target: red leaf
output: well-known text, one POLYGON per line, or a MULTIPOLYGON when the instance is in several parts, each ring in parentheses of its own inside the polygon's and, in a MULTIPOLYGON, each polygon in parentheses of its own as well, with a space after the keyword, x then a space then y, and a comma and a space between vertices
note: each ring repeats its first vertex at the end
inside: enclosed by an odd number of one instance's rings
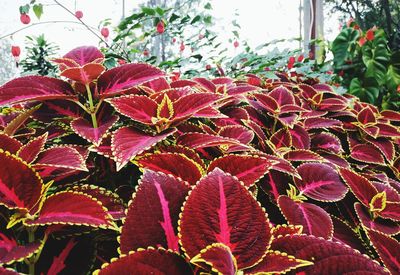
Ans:
POLYGON ((238 141, 234 139, 223 137, 208 134, 198 133, 186 133, 178 137, 177 142, 178 144, 186 146, 194 149, 210 147, 225 145, 240 145, 239 141, 238 141))
POLYGON ((18 150, 23 146, 21 142, 14 138, 8 135, 1 133, 0 134, 0 148, 5 151, 7 151, 13 154, 17 153, 18 150))
POLYGON ((333 235, 333 224, 331 219, 328 213, 320 207, 314 204, 301 202, 297 202, 293 200, 287 196, 281 195, 278 199, 278 204, 281 211, 285 217, 289 224, 298 225, 302 225, 304 233, 327 239, 331 239, 333 235))
POLYGON ((186 201, 181 215, 179 231, 180 242, 184 250, 190 258, 196 256, 204 248, 214 243, 219 242, 228 246, 237 260, 238 268, 241 269, 251 266, 258 262, 265 253, 269 246, 271 239, 271 231, 272 227, 266 217, 266 214, 252 195, 238 180, 217 168, 210 173, 199 182, 192 191, 186 201))
POLYGON ((366 163, 379 164, 384 165, 385 161, 380 151, 374 146, 370 144, 358 144, 351 148, 351 157, 356 160, 366 163))
MULTIPOLYGON (((7 238, 4 234, 0 233, 0 264, 6 264, 8 265, 13 263, 16 261, 20 261, 30 257, 40 249, 42 248, 42 244, 39 242, 30 243, 24 246, 18 245, 16 241, 12 239, 7 238)), ((0 269, 0 274, 7 274, 3 273, 0 269)))
POLYGON ((391 219, 396 221, 400 221, 400 202, 398 201, 396 202, 386 202, 386 206, 385 207, 382 211, 378 213, 381 217, 391 219))
MULTIPOLYGON (((382 137, 396 138, 400 138, 400 133, 398 129, 398 127, 393 126, 389 124, 378 123, 376 126, 379 128, 379 136, 382 137)), ((0 90, 1 92, 1 88, 0 90)))
POLYGON ((295 151, 290 151, 284 154, 284 158, 287 160, 292 161, 306 161, 310 162, 315 161, 322 162, 325 160, 320 155, 310 150, 297 150, 295 151))
POLYGON ((211 162, 208 168, 208 172, 212 171, 217 167, 226 172, 236 177, 241 181, 248 187, 252 185, 265 175, 269 170, 274 162, 272 162, 263 157, 244 155, 226 155, 211 162))
POLYGON ((97 200, 101 202, 102 205, 106 208, 108 213, 111 215, 114 220, 118 220, 125 217, 125 207, 124 203, 120 197, 115 193, 104 188, 92 185, 84 184, 80 184, 78 185, 73 185, 66 188, 67 191, 71 191, 83 193, 88 195, 97 200))
POLYGON ((83 118, 77 118, 71 122, 71 128, 80 136, 97 146, 101 143, 102 139, 106 136, 110 128, 118 121, 119 117, 115 115, 107 117, 104 121, 98 121, 98 127, 94 129, 92 123, 83 118))
POLYGON ((18 78, 12 80, 0 87, 0 104, 1 106, 24 102, 36 100, 63 99, 70 99, 75 97, 74 92, 70 84, 64 81, 57 79, 48 77, 40 76, 27 76, 18 78))
POLYGON ((152 118, 157 118, 157 103, 153 100, 146 96, 138 95, 130 95, 128 96, 124 96, 107 100, 118 112, 130 118, 135 121, 149 125, 153 125, 153 121, 152 118))
POLYGON ((39 155, 35 163, 35 167, 51 167, 72 169, 77 170, 84 171, 88 171, 86 166, 85 161, 81 154, 74 148, 66 146, 61 146, 57 147, 53 147, 43 151, 39 155))
POLYGON ((282 274, 301 267, 313 265, 313 263, 309 261, 302 260, 278 251, 269 251, 265 257, 263 258, 261 262, 250 268, 245 270, 245 274, 282 274))
POLYGON ((272 249, 284 252, 297 258, 313 262, 315 264, 303 269, 304 274, 372 274, 387 274, 383 268, 376 262, 361 254, 357 251, 340 243, 326 240, 312 236, 299 235, 289 236, 276 239, 272 242, 272 249))
POLYGON ((303 226, 299 225, 277 224, 273 229, 273 237, 275 238, 279 238, 288 235, 297 235, 301 234, 303 230, 303 226))
POLYGON ((30 166, 17 157, 0 149, 0 203, 10 209, 18 209, 28 211, 34 207, 40 199, 43 185, 42 179, 39 176, 30 166))
POLYGON ((341 180, 338 174, 335 169, 328 165, 319 163, 305 163, 296 168, 302 180, 295 178, 295 183, 301 192, 307 196, 313 199, 321 201, 338 201, 342 199, 346 194, 348 190, 341 180))
POLYGON ((368 179, 356 173, 351 170, 344 168, 339 168, 339 172, 342 178, 356 197, 364 206, 368 207, 371 200, 378 192, 377 190, 368 179))
POLYGON ((112 219, 100 202, 85 194, 71 191, 63 191, 50 196, 46 198, 42 206, 36 219, 25 220, 24 223, 29 226, 58 224, 81 225, 96 227, 100 227, 115 228, 115 226, 111 220, 112 219))
POLYGON ((121 239, 121 252, 124 253, 143 247, 151 246, 168 248, 178 252, 179 250, 177 231, 178 220, 182 205, 189 190, 189 186, 177 178, 158 172, 154 172, 150 170, 146 170, 139 184, 136 194, 134 194, 129 206, 126 219, 122 228, 121 239))
POLYGON ((343 151, 340 140, 334 135, 330 133, 327 133, 323 132, 313 136, 311 142, 311 147, 317 149, 321 149, 337 154, 341 153, 343 151))
POLYGON ((104 59, 103 53, 97 48, 93 46, 83 46, 75 48, 66 54, 60 59, 54 59, 53 62, 58 63, 61 71, 62 71, 69 67, 74 67, 83 66, 89 63, 102 63, 104 59), (72 65, 75 64, 75 66, 72 65))
POLYGON ((64 70, 59 75, 81 83, 86 85, 87 84, 91 83, 93 80, 97 79, 106 68, 103 65, 95 63, 90 63, 80 67, 68 68, 64 70))
POLYGON ((364 108, 357 114, 357 119, 363 126, 366 125, 372 125, 376 124, 377 120, 376 119, 375 114, 368 106, 364 108))
POLYGON ((24 145, 18 150, 17 156, 18 156, 22 159, 28 163, 31 163, 36 160, 36 159, 39 154, 44 148, 44 147, 47 140, 48 134, 46 131, 46 133, 40 136, 35 138, 24 145))
POLYGON ((160 248, 156 249, 152 248, 147 248, 147 249, 134 252, 128 255, 124 255, 117 259, 115 259, 109 264, 103 265, 101 270, 97 270, 92 274, 99 275, 131 274, 171 274, 192 274, 193 272, 189 264, 185 260, 185 259, 178 254, 171 251, 160 248))
POLYGON ((292 145, 297 149, 309 149, 310 147, 310 137, 307 131, 302 127, 298 125, 295 125, 293 129, 289 129, 290 134, 292 138, 292 145))
POLYGON ((102 74, 98 79, 98 89, 101 96, 104 97, 120 94, 127 90, 145 82, 161 77, 165 74, 157 68, 147 64, 126 64, 109 70, 102 74))
POLYGON ((158 135, 154 136, 138 130, 132 127, 124 127, 117 130, 113 133, 111 146, 113 154, 115 158, 116 163, 118 172, 121 169, 133 158, 137 155, 155 145, 159 142, 165 139, 176 131, 176 129, 170 129, 158 135))
POLYGON ((215 94, 203 93, 194 93, 183 96, 173 103, 174 115, 177 119, 180 118, 185 118, 192 115, 202 109, 212 104, 221 97, 215 94))
POLYGON ((336 127, 340 127, 342 126, 342 122, 338 120, 334 119, 325 118, 321 117, 317 117, 319 118, 308 118, 304 120, 304 127, 308 130, 312 129, 329 128, 336 127))
POLYGON ((392 161, 394 159, 395 155, 395 149, 393 143, 389 140, 385 138, 374 139, 370 138, 366 140, 369 142, 379 149, 386 158, 388 161, 392 161))
POLYGON ((278 150, 282 148, 284 149, 289 148, 292 146, 292 138, 289 131, 285 128, 282 128, 276 132, 270 137, 270 141, 273 146, 273 149, 278 150))
POLYGON ((395 235, 399 233, 400 233, 400 226, 396 222, 378 217, 374 219, 372 219, 370 214, 367 209, 363 205, 359 203, 355 203, 354 206, 356 214, 360 221, 363 226, 369 229, 370 229, 381 232, 387 235, 395 235))
POLYGON ((400 274, 400 243, 395 239, 386 235, 377 232, 372 230, 367 231, 369 237, 379 256, 385 265, 389 270, 393 274, 400 274))
POLYGON ((155 154, 147 154, 138 158, 135 162, 139 167, 149 169, 155 171, 162 172, 166 174, 172 175, 185 181, 193 185, 201 178, 204 172, 201 166, 200 166, 193 160, 182 154, 172 153, 157 153, 155 154))
POLYGON ((241 125, 227 125, 229 126, 222 127, 219 131, 218 133, 220 136, 235 139, 239 141, 239 142, 243 144, 247 144, 251 142, 253 140, 254 136, 254 132, 241 125))
POLYGON ((332 240, 335 241, 341 242, 344 244, 348 245, 353 248, 360 251, 360 252, 364 252, 365 248, 360 237, 355 231, 348 223, 334 216, 331 216, 333 222, 334 228, 334 234, 332 240))
POLYGON ((195 264, 205 269, 207 268, 207 265, 211 265, 212 271, 219 273, 217 274, 235 275, 237 271, 237 267, 236 260, 232 254, 230 248, 225 245, 221 243, 214 243, 201 250, 200 253, 191 259, 191 263, 195 264))
POLYGON ((275 99, 279 106, 290 105, 295 105, 295 100, 293 94, 293 93, 283 86, 279 86, 271 91, 268 95, 273 98, 275 99))

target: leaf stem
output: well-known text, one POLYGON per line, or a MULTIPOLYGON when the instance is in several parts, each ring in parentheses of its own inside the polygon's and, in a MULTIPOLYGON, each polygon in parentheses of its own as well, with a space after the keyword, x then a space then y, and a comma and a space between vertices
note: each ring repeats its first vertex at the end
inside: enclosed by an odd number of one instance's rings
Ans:
MULTIPOLYGON (((36 274, 35 273, 35 267, 36 259, 33 255, 28 261, 29 274, 32 275, 36 274)), ((34 227, 32 228, 28 227, 27 229, 28 235, 28 239, 29 243, 33 243, 35 240, 35 232, 36 228, 34 227)))
POLYGON ((92 121, 93 128, 97 128, 98 126, 96 116, 96 110, 94 106, 92 95, 89 85, 90 84, 85 84, 86 89, 88 97, 89 105, 89 109, 92 121))

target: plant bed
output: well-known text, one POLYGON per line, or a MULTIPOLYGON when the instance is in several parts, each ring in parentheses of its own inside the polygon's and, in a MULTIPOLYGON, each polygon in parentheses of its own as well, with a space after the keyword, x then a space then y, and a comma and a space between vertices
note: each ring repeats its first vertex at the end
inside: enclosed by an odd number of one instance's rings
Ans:
POLYGON ((335 94, 329 86, 303 75, 278 74, 278 79, 264 79, 251 74, 235 80, 227 77, 213 78, 174 79, 157 68, 146 64, 126 64, 107 70, 103 67, 104 55, 95 47, 79 47, 57 60, 63 78, 28 76, 15 79, 0 87, 0 104, 3 108, 0 160, 1 247, 0 256, 3 272, 23 272, 33 274, 85 274, 93 271, 97 274, 197 274, 204 272, 227 274, 288 273, 309 274, 399 274, 400 248, 398 235, 400 231, 399 132, 400 112, 383 111, 352 96, 335 94))

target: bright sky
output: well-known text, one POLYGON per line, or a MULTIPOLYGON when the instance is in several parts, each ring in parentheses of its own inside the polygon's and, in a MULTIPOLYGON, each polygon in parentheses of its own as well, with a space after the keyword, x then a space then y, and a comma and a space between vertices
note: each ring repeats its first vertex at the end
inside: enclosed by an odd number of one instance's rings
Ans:
MULTIPOLYGON (((249 44, 255 47, 263 43, 276 39, 299 37, 299 18, 298 8, 299 0, 211 0, 215 16, 220 19, 221 26, 228 26, 229 32, 229 24, 234 17, 235 11, 238 11, 237 21, 241 26, 241 38, 247 40, 249 44)), ((98 39, 83 27, 72 23, 53 23, 34 26, 18 33, 13 36, 13 44, 24 44, 24 35, 37 35, 44 33, 48 40, 55 42, 60 45, 62 54, 77 46, 86 45, 97 45, 98 39)), ((83 20, 91 26, 98 27, 100 21, 106 18, 112 18, 113 25, 117 24, 122 15, 122 0, 76 0, 76 8, 83 11, 84 15, 83 20)), ((0 36, 11 32, 25 26, 20 23, 18 7, 27 3, 29 0, 0 0, 0 6, 2 10, 0 17, 0 36)), ((45 2, 44 13, 40 21, 34 16, 32 11, 30 15, 33 23, 48 21, 77 21, 74 17, 59 7, 54 5, 52 0, 40 1, 45 2)), ((144 0, 126 0, 126 14, 144 0)), ((331 38, 337 31, 337 22, 332 22, 332 18, 324 24, 334 31, 327 38, 331 38)), ((75 0, 59 0, 70 9, 75 10, 75 0)), ((284 46, 296 47, 298 43, 291 43, 284 46)))

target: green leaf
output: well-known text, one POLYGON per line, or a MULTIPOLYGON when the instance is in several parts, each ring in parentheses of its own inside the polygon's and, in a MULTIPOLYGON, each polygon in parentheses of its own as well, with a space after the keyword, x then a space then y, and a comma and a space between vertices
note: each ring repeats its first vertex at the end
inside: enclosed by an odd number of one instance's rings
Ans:
POLYGON ((148 15, 152 16, 156 14, 156 11, 154 9, 147 7, 143 7, 145 6, 141 7, 142 11, 147 15, 148 15))
POLYGON ((204 9, 211 10, 212 8, 211 4, 209 1, 204 7, 204 9))
POLYGON ((33 5, 33 10, 37 18, 40 19, 43 13, 43 5, 41 4, 37 4, 33 5))
POLYGON ((212 22, 212 17, 210 16, 207 16, 203 17, 203 22, 207 24, 211 24, 212 22))
POLYGON ((169 20, 170 23, 174 21, 180 17, 180 16, 174 13, 173 12, 169 20))
POLYGON ((390 54, 387 45, 387 40, 383 31, 384 30, 378 30, 375 35, 375 39, 370 43, 365 44, 362 48, 362 54, 363 54, 362 58, 363 62, 367 68, 365 75, 367 77, 375 78, 380 85, 383 85, 385 82, 385 77, 387 72, 387 68, 390 58, 390 54))
POLYGON ((201 16, 199 15, 198 15, 194 17, 190 23, 192 25, 201 20, 201 16))
POLYGON ((368 102, 374 104, 377 99, 379 96, 380 92, 379 87, 380 87, 375 78, 368 78, 363 81, 357 78, 353 78, 350 84, 349 91, 351 94, 355 95, 360 98, 360 100, 368 102))
POLYGON ((155 9, 156 13, 160 15, 161 16, 163 16, 165 14, 165 10, 159 7, 158 7, 156 8, 155 9))
POLYGON ((334 66, 339 69, 345 62, 348 59, 352 58, 352 53, 354 50, 354 48, 359 37, 359 35, 358 31, 357 31, 352 28, 344 28, 335 39, 332 43, 332 50, 334 57, 334 66))
POLYGON ((19 8, 20 13, 23 14, 23 13, 28 14, 30 9, 30 5, 28 4, 21 6, 19 8))
POLYGON ((390 91, 392 91, 396 92, 397 88, 400 84, 400 51, 396 51, 398 52, 393 53, 391 57, 390 65, 389 65, 386 77, 387 81, 387 86, 390 91))

